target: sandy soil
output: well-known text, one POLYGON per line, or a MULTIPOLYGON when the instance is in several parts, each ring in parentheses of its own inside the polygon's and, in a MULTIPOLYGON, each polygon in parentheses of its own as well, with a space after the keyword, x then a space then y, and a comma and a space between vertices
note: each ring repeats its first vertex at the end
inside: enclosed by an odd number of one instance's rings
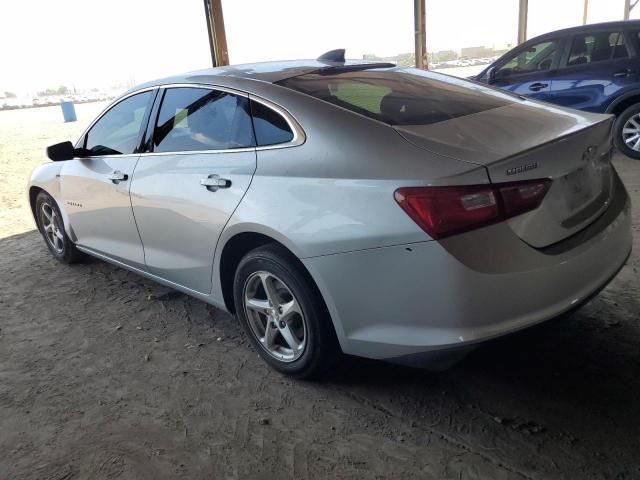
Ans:
MULTIPOLYGON (((322 383, 295 382, 270 371, 251 350, 234 318, 205 304, 97 260, 70 267, 55 263, 33 226, 23 191, 29 171, 40 162, 44 145, 75 136, 100 106, 79 106, 79 123, 62 125, 58 108, 0 113, 1 212, 0 249, 0 479, 49 479, 273 478, 620 479, 640 478, 640 288, 639 284, 640 218, 635 210, 635 252, 614 283, 575 315, 482 347, 450 371, 435 373, 356 359, 345 360, 343 367, 322 383)), ((620 157, 615 161, 636 203, 640 198, 640 163, 620 157)))

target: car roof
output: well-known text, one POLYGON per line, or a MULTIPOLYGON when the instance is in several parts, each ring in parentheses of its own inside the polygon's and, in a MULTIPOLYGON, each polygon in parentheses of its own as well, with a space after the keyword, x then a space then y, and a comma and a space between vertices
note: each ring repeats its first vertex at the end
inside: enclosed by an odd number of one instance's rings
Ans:
POLYGON ((329 69, 346 69, 361 67, 366 68, 387 68, 396 66, 392 64, 358 60, 348 60, 344 62, 333 62, 314 60, 293 60, 289 61, 275 61, 243 64, 210 68, 194 71, 155 80, 136 86, 132 90, 167 84, 196 83, 205 84, 210 83, 214 84, 222 77, 240 78, 270 83, 275 83, 293 77, 329 69))
POLYGON ((624 29, 633 28, 640 28, 640 20, 622 20, 618 21, 596 23, 571 27, 542 34, 536 37, 529 39, 525 43, 549 37, 554 37, 559 35, 569 35, 577 33, 594 31, 605 30, 611 28, 620 28, 624 29))

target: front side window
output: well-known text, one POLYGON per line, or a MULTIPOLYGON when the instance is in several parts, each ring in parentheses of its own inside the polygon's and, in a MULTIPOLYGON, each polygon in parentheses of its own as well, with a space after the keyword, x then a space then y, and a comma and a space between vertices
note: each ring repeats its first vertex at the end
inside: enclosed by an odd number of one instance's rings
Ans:
POLYGON ((287 121, 278 113, 272 109, 256 101, 251 101, 251 110, 255 132, 256 140, 258 146, 264 146, 280 144, 289 142, 293 140, 294 135, 287 121))
POLYGON ((549 40, 531 46, 522 51, 498 69, 495 74, 495 78, 504 78, 522 73, 528 73, 549 70, 552 66, 556 55, 558 51, 559 42, 555 40, 549 40))
POLYGON ((571 49, 567 65, 572 66, 599 62, 629 57, 629 53, 625 44, 623 32, 602 32, 598 33, 585 35, 580 35, 573 38, 571 49))
POLYGON ((247 98, 226 92, 200 88, 171 88, 166 91, 159 113, 154 133, 153 144, 153 152, 172 152, 218 150, 251 147, 255 145, 249 109, 249 103, 247 98))
POLYGON ((151 90, 125 98, 109 110, 95 123, 86 135, 85 148, 89 150, 92 156, 104 155, 133 154, 137 146, 142 124, 152 94, 151 90))

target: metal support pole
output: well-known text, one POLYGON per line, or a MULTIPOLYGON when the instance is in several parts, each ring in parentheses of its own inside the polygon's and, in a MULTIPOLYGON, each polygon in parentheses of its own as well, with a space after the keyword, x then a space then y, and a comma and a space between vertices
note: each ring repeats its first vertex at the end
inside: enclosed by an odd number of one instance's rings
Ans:
POLYGON ((631 0, 624 0, 624 10, 623 19, 625 20, 629 20, 631 8, 631 0))
POLYGON ((422 69, 428 69, 427 53, 426 46, 425 8, 425 0, 414 0, 414 16, 415 38, 415 63, 417 68, 422 69))
POLYGON ((205 11, 212 61, 213 67, 229 65, 229 61, 222 9, 221 0, 204 0, 205 11))
POLYGON ((587 23, 588 11, 588 0, 584 0, 583 15, 583 25, 586 25, 587 23))
POLYGON ((527 38, 527 27, 528 5, 528 0, 519 0, 519 8, 518 31, 518 44, 525 42, 527 38))

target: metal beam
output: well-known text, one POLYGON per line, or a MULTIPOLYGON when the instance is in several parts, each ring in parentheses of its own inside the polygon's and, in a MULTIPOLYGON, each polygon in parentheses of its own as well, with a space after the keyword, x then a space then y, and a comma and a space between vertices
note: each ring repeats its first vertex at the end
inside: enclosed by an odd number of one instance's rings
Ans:
POLYGON ((229 61, 226 37, 222 9, 221 0, 204 0, 205 11, 212 61, 213 67, 229 65, 229 61))
POLYGON ((583 15, 583 25, 586 25, 588 16, 588 0, 584 0, 583 15))
POLYGON ((528 6, 528 0, 519 0, 519 6, 518 29, 518 44, 525 42, 527 38, 527 28, 528 6))
POLYGON ((629 20, 630 14, 631 9, 633 8, 631 5, 631 0, 624 0, 624 10, 623 19, 625 20, 629 20))
POLYGON ((414 0, 414 22, 415 44, 415 63, 417 68, 427 70, 428 66, 426 44, 425 9, 425 0, 414 0))

